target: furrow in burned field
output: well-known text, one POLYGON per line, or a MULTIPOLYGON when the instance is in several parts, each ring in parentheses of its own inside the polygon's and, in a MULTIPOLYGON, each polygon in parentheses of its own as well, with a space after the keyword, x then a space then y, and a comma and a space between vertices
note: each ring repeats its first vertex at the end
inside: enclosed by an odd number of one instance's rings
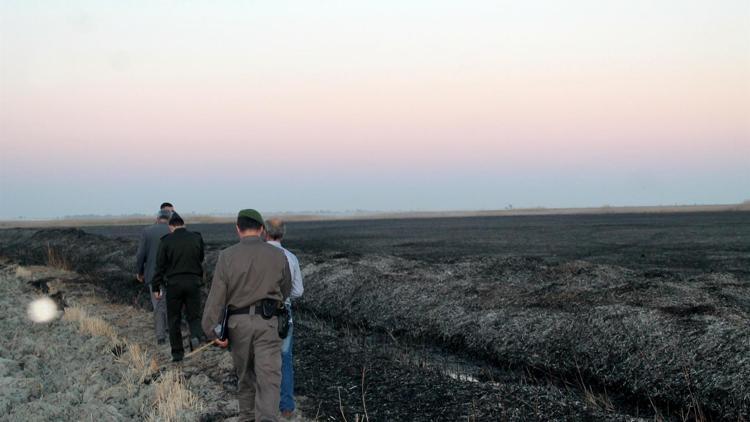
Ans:
MULTIPOLYGON (((478 366, 473 360, 462 360, 442 350, 423 347, 360 328, 332 324, 305 311, 297 314, 295 333, 297 388, 299 393, 309 397, 302 410, 307 414, 320 416, 324 420, 340 420, 343 413, 350 422, 366 414, 373 420, 446 421, 468 420, 473 421, 537 420, 541 421, 588 420, 629 421, 637 420, 638 409, 625 415, 613 406, 608 396, 591 390, 588 395, 580 394, 574 387, 536 379, 517 371, 500 371, 478 366)), ((640 410, 640 417, 653 416, 650 406, 640 410)))
POLYGON ((750 329, 746 299, 750 293, 750 282, 729 274, 709 274, 687 278, 657 277, 618 267, 577 262, 549 265, 536 258, 470 258, 447 264, 431 264, 385 256, 368 256, 357 259, 322 260, 305 268, 306 283, 315 294, 306 296, 303 306, 329 318, 447 347, 464 354, 483 357, 502 367, 530 368, 537 373, 546 373, 565 382, 597 386, 635 402, 661 404, 675 415, 699 412, 715 419, 747 419, 750 415, 750 366, 745 358, 750 354, 750 329))

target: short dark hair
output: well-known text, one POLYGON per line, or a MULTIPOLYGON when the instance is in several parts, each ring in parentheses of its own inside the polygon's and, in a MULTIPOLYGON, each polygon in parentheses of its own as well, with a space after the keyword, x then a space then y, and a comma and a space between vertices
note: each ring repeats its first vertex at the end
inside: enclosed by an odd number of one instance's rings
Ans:
POLYGON ((263 224, 253 219, 247 217, 239 216, 237 219, 237 226, 241 231, 252 230, 256 230, 264 226, 263 224))
POLYGON ((169 207, 174 208, 172 204, 168 202, 165 202, 160 205, 160 209, 163 209, 169 207))
POLYGON ((185 225, 185 223, 181 216, 175 212, 171 214, 171 216, 168 223, 170 226, 181 226, 185 225))

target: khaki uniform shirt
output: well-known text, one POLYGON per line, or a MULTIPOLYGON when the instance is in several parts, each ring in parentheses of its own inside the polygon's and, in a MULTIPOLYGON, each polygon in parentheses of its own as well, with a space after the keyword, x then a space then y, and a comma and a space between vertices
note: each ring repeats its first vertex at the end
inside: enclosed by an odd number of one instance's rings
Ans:
POLYGON ((205 306, 202 321, 202 328, 209 338, 215 338, 214 327, 221 322, 222 312, 225 306, 231 306, 235 308, 241 308, 253 305, 262 300, 268 298, 282 301, 290 295, 291 289, 291 275, 287 260, 282 250, 264 242, 258 237, 253 236, 244 238, 238 243, 222 251, 219 256, 214 272, 209 294, 205 306))

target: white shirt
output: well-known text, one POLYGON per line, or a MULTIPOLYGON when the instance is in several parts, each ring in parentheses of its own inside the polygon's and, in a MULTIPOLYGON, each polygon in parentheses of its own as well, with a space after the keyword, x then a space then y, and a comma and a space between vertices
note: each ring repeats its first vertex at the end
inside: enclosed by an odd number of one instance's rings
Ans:
POLYGON ((302 274, 297 257, 281 245, 279 241, 273 241, 269 240, 267 243, 281 249, 284 253, 287 259, 290 269, 292 281, 292 287, 290 297, 286 301, 291 304, 291 299, 295 299, 301 297, 304 291, 302 274))

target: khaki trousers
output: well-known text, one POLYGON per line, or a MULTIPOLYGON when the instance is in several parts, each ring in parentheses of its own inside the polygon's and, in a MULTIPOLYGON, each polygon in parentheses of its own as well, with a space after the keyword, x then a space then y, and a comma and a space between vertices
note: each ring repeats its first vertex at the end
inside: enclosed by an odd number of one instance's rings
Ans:
POLYGON ((281 347, 282 341, 277 332, 278 322, 276 317, 266 320, 259 315, 232 315, 228 323, 230 349, 238 379, 239 421, 276 422, 278 418, 280 395, 281 369, 281 347))

